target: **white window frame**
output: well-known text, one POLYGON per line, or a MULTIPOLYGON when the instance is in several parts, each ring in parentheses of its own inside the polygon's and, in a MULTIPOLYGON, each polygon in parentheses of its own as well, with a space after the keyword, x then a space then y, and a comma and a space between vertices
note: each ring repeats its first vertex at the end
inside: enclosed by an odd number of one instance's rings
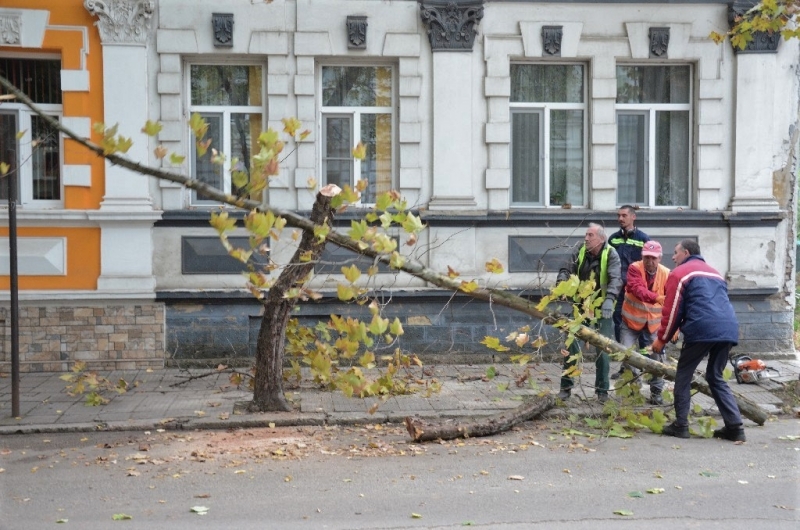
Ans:
MULTIPOLYGON (((550 150, 550 136, 551 110, 581 110, 583 114, 583 171, 582 178, 583 204, 571 204, 572 207, 585 207, 588 203, 588 168, 589 164, 588 147, 588 106, 587 65, 583 63, 535 63, 534 66, 571 66, 580 65, 583 69, 583 103, 544 102, 517 102, 509 101, 510 107, 509 127, 513 127, 513 115, 517 113, 534 112, 540 112, 540 168, 539 181, 541 202, 513 202, 513 178, 509 186, 509 202, 513 208, 563 208, 562 204, 550 204, 550 167, 551 163, 550 150)), ((510 136, 509 155, 509 173, 513 175, 512 163, 514 150, 512 129, 510 136)), ((532 64, 530 63, 516 63, 520 64, 532 64)))
MULTIPOLYGON (((641 64, 637 63, 619 63, 619 66, 637 66, 658 67, 689 66, 689 103, 646 103, 642 104, 622 103, 615 103, 615 115, 625 114, 630 115, 644 115, 648 134, 645 153, 646 159, 645 164, 648 169, 648 191, 647 204, 635 204, 639 207, 673 209, 677 207, 691 207, 692 199, 694 164, 693 159, 694 143, 694 68, 692 64, 682 63, 678 64, 672 63, 641 64), (687 185, 688 191, 687 204, 656 206, 656 155, 657 151, 656 138, 656 113, 660 111, 689 111, 688 126, 688 180, 687 185)), ((623 205, 619 200, 619 192, 616 196, 617 205, 623 205)), ((619 186, 619 179, 616 184, 619 186)))
MULTIPOLYGON (((353 145, 349 147, 351 151, 359 143, 361 136, 361 117, 365 114, 391 114, 391 178, 390 189, 394 189, 397 181, 397 159, 398 155, 397 126, 398 113, 396 110, 398 98, 397 91, 397 84, 398 70, 393 63, 339 63, 326 62, 318 65, 318 102, 320 110, 320 118, 317 124, 317 135, 320 139, 318 156, 320 172, 324 186, 326 177, 325 165, 326 155, 325 118, 330 117, 349 117, 351 121, 351 138, 353 145), (392 77, 391 90, 391 105, 377 107, 323 106, 323 100, 322 71, 324 67, 359 67, 390 68, 392 77)), ((353 173, 350 186, 355 188, 356 183, 361 179, 362 161, 351 156, 353 173)), ((375 203, 359 201, 358 205, 369 206, 375 203)))
MULTIPOLYGON (((230 194, 232 190, 231 165, 231 155, 233 151, 231 147, 231 114, 262 114, 262 130, 267 128, 267 93, 266 89, 267 65, 260 61, 206 60, 201 58, 185 61, 185 87, 187 111, 187 121, 192 114, 197 113, 204 117, 210 115, 222 115, 222 146, 210 145, 208 157, 212 147, 225 155, 222 171, 223 192, 230 194), (234 66, 257 66, 261 68, 261 89, 262 105, 237 106, 205 105, 193 105, 191 90, 191 66, 217 66, 219 65, 234 66)), ((196 178, 195 159, 197 137, 187 128, 190 155, 189 166, 191 178, 196 178)), ((211 200, 201 200, 197 198, 197 192, 193 189, 189 195, 190 206, 199 206, 228 207, 227 205, 211 200)))
MULTIPOLYGON (((19 206, 34 209, 61 209, 64 205, 64 138, 62 133, 58 132, 59 152, 59 200, 34 200, 33 193, 32 155, 33 155, 31 118, 37 115, 24 104, 9 100, 0 103, 0 114, 15 114, 17 122, 17 132, 24 131, 23 135, 17 140, 17 158, 16 163, 18 170, 17 186, 19 206)), ((63 89, 62 91, 62 105, 54 104, 36 103, 37 107, 41 109, 47 115, 61 122, 63 115, 63 89)), ((51 54, 37 55, 10 53, 2 56, 13 59, 44 60, 61 60, 61 56, 51 54)), ((7 186, 6 182, 3 178, 0 185, 7 186)))

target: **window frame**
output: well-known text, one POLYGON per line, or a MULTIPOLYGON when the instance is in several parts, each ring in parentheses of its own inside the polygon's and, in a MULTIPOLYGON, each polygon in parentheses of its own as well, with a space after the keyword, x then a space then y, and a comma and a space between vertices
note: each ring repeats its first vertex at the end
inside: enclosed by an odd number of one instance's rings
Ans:
MULTIPOLYGON (((317 75, 319 119, 317 121, 317 136, 320 140, 318 154, 318 159, 320 179, 323 185, 327 185, 326 159, 336 157, 326 157, 326 150, 327 146, 325 122, 327 117, 349 117, 351 128, 351 145, 348 153, 361 141, 361 119, 364 114, 371 114, 377 116, 383 114, 389 114, 391 118, 391 158, 390 165, 391 171, 389 189, 395 189, 398 181, 398 103, 399 99, 398 90, 398 68, 394 63, 376 62, 326 62, 317 64, 317 75), (391 102, 389 106, 358 107, 354 106, 324 106, 323 95, 323 69, 328 67, 359 68, 389 68, 391 72, 391 102)), ((352 175, 350 185, 355 189, 356 183, 362 179, 362 160, 351 157, 352 175)), ((372 206, 375 202, 367 202, 361 200, 353 206, 372 206)))
MULTIPOLYGON (((16 134, 24 130, 24 134, 16 142, 17 149, 15 162, 17 170, 17 202, 20 207, 27 207, 31 209, 63 209, 65 188, 64 183, 65 160, 64 147, 64 135, 58 131, 59 199, 33 199, 33 170, 32 119, 38 115, 23 104, 8 100, 0 103, 0 114, 16 116, 16 134)), ((36 55, 15 53, 3 53, 4 58, 12 59, 38 61, 57 61, 61 64, 62 60, 61 55, 49 54, 36 55)), ((62 104, 46 103, 36 103, 37 107, 41 109, 46 115, 62 122, 64 105, 63 98, 64 92, 62 88, 61 93, 62 104)), ((0 185, 7 186, 3 179, 0 185)))
MULTIPOLYGON (((260 114, 262 121, 262 130, 266 130, 268 124, 267 83, 267 64, 263 61, 226 59, 198 57, 186 60, 184 64, 185 101, 187 112, 187 120, 196 112, 205 118, 209 116, 222 116, 222 146, 211 145, 206 156, 210 156, 211 148, 215 148, 226 156, 222 168, 222 176, 223 192, 229 194, 233 193, 231 170, 232 143, 231 123, 231 114, 244 114, 249 115, 260 114), (234 106, 216 105, 193 105, 192 100, 192 66, 243 66, 247 67, 256 66, 261 68, 261 105, 234 106)), ((196 178, 196 138, 187 126, 189 148, 189 178, 196 178)), ((188 195, 189 207, 231 207, 228 205, 212 200, 198 199, 196 190, 192 190, 188 195)), ((251 146, 254 139, 251 138, 251 146)))
POLYGON ((512 208, 563 208, 563 203, 555 204, 551 203, 551 120, 551 111, 570 110, 579 110, 583 112, 582 127, 582 140, 583 144, 582 153, 583 165, 581 179, 583 200, 581 204, 571 203, 571 207, 585 208, 588 204, 589 142, 588 99, 589 95, 588 86, 588 64, 581 62, 539 62, 535 63, 515 61, 510 64, 538 66, 580 66, 582 70, 582 99, 581 103, 567 102, 514 102, 509 96, 509 124, 510 130, 509 155, 509 172, 510 176, 509 191, 509 203, 512 208), (540 154, 539 181, 541 201, 537 202, 514 202, 513 159, 514 149, 513 132, 514 114, 540 112, 539 142, 540 154))
POLYGON ((691 63, 655 63, 651 64, 618 62, 614 67, 623 66, 638 66, 647 68, 685 66, 689 68, 688 78, 689 82, 687 103, 615 103, 615 118, 617 125, 617 145, 615 154, 617 169, 617 190, 615 198, 618 206, 624 204, 631 204, 642 208, 661 209, 673 209, 677 207, 691 208, 693 203, 694 177, 694 138, 695 76, 696 67, 691 63), (657 113, 673 111, 688 111, 687 144, 688 163, 687 180, 687 204, 656 205, 657 187, 656 163, 658 155, 657 136, 657 113), (648 169, 647 184, 647 204, 628 201, 620 201, 619 191, 620 187, 619 174, 619 115, 644 115, 648 136, 646 144, 646 160, 645 164, 648 169))

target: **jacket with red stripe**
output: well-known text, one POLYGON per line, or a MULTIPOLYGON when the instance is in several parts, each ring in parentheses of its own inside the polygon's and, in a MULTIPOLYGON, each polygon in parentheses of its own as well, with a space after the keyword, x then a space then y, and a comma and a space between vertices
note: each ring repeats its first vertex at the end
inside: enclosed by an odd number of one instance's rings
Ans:
POLYGON ((660 341, 667 343, 679 328, 683 334, 685 343, 702 342, 725 342, 738 343, 738 324, 733 307, 729 301, 726 280, 699 255, 691 255, 680 265, 671 272, 667 280, 664 306, 662 312, 662 319, 657 335, 660 341))

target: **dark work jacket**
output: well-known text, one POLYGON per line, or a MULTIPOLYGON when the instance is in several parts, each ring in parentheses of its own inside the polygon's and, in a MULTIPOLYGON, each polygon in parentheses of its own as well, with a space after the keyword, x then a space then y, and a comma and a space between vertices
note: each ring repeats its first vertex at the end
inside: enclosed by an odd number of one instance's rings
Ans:
MULTIPOLYGON (((565 265, 559 271, 557 278, 558 282, 568 279, 571 274, 576 274, 581 281, 588 280, 593 272, 599 289, 600 289, 600 272, 601 258, 605 245, 595 258, 588 252, 585 253, 585 257, 580 270, 578 270, 578 257, 583 244, 575 250, 565 265)), ((612 300, 616 300, 619 295, 622 285, 621 278, 620 261, 617 253, 612 246, 609 250, 607 265, 608 283, 606 287, 606 297, 612 300)))
POLYGON ((608 243, 617 250, 621 264, 621 273, 623 286, 627 283, 627 272, 630 264, 642 260, 642 248, 644 243, 650 240, 649 235, 635 227, 632 231, 626 233, 621 229, 614 233, 609 238, 608 243))

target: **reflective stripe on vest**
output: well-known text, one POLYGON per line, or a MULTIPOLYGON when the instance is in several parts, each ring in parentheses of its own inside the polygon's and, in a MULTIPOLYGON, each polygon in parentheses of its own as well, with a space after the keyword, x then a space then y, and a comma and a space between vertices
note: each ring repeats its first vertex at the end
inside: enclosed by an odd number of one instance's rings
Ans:
MULTIPOLYGON (((650 333, 657 331, 660 324, 662 312, 662 305, 657 303, 651 304, 638 299, 628 292, 626 288, 623 304, 621 310, 621 315, 624 322, 631 330, 638 331, 646 327, 650 333)), ((663 295, 667 278, 669 274, 669 269, 659 264, 654 280, 652 291, 659 295, 663 295)), ((639 270, 646 283, 647 274, 642 261, 633 263, 639 270)))
POLYGON ((617 237, 619 238, 614 238, 609 241, 610 244, 615 247, 620 245, 625 244, 636 247, 642 248, 645 242, 637 240, 630 238, 626 239, 617 237))
MULTIPOLYGON (((605 298, 606 290, 608 283, 608 269, 607 265, 609 252, 611 247, 606 244, 601 252, 600 261, 600 280, 599 278, 601 292, 603 299, 605 298)), ((586 248, 584 244, 579 251, 576 273, 580 278, 580 272, 586 252, 586 248)))

